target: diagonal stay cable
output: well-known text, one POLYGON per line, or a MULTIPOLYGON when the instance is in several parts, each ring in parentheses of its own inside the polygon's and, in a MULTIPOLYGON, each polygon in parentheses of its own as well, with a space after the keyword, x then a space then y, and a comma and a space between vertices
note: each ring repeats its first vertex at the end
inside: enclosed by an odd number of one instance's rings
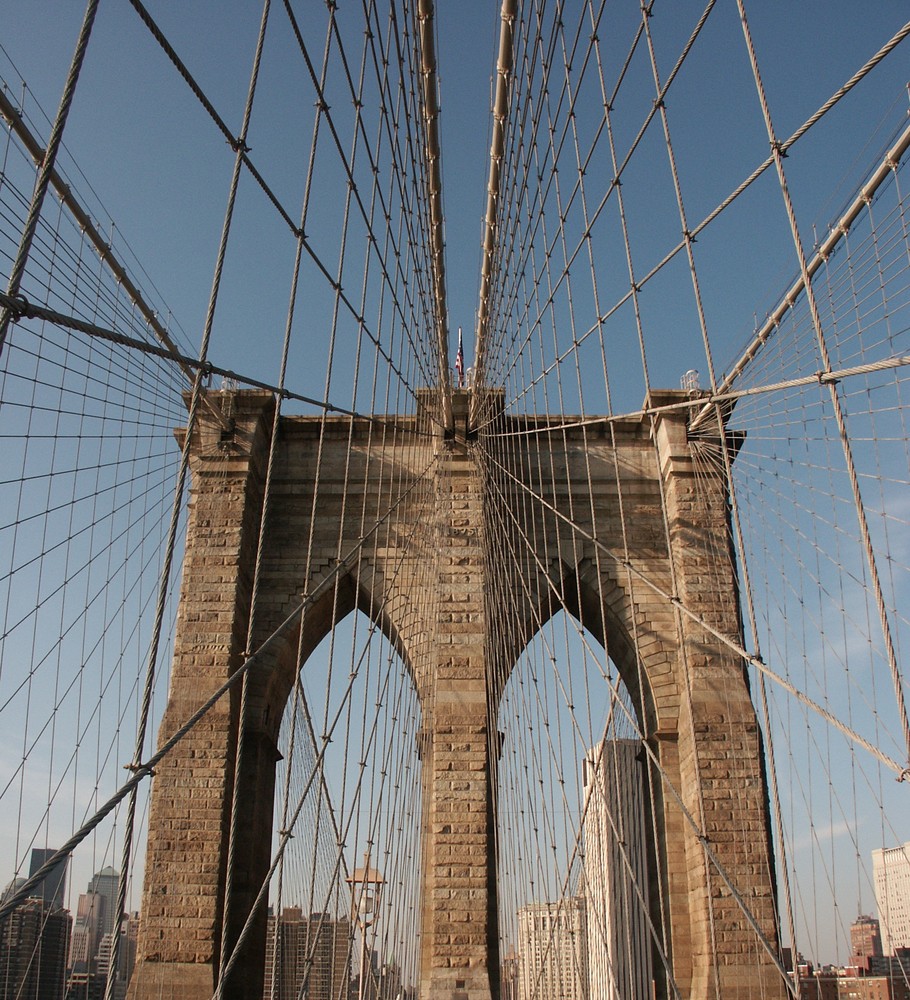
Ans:
MULTIPOLYGON (((666 96, 696 41, 714 4, 710 2, 694 29, 657 97, 653 103, 608 187, 600 202, 587 220, 585 228, 572 253, 567 256, 561 273, 551 287, 549 295, 540 307, 537 318, 533 321, 528 336, 540 323, 544 312, 552 303, 556 294, 568 276, 572 265, 590 237, 594 226, 602 213, 613 192, 619 189, 622 176, 665 100, 666 96)), ((532 244, 529 240, 525 245, 527 249, 519 265, 519 273, 527 266, 528 255, 532 244)), ((579 179, 568 198, 571 204, 580 183, 579 179)), ((515 361, 502 375, 506 378, 515 365, 515 361)), ((554 246, 547 247, 548 260, 554 246)), ((554 150, 554 161, 558 153, 554 150)), ((574 113, 570 107, 569 116, 574 113)), ((636 34, 635 45, 639 38, 636 34)))
MULTIPOLYGON (((782 156, 897 46, 910 34, 909 21, 787 139, 781 142, 780 149, 782 156)), ((685 248, 687 240, 693 240, 774 164, 774 155, 769 155, 752 173, 678 243, 638 284, 638 291, 685 248)), ((649 114, 610 183, 608 190, 592 215, 573 253, 566 264, 566 273, 585 242, 612 192, 621 182, 621 177, 657 110, 655 105, 649 114)), ((661 90, 659 100, 663 102, 678 67, 671 74, 661 90)), ((632 296, 632 291, 625 294, 610 312, 614 311, 632 296)), ((600 323, 607 317, 600 317, 600 323)))
MULTIPOLYGON (((349 156, 345 151, 322 86, 297 20, 288 1, 284 0, 284 4, 294 36, 309 75, 327 126, 329 130, 353 197, 365 226, 369 240, 378 254, 379 242, 371 223, 371 217, 362 199, 349 156)), ((404 326, 405 333, 428 383, 433 381, 422 366, 423 356, 413 341, 408 320, 397 293, 393 290, 393 304, 404 326)), ((357 129, 363 137, 371 171, 378 171, 378 165, 366 135, 362 120, 358 115, 357 129)), ((395 260, 399 278, 407 288, 407 281, 404 276, 401 263, 402 251, 393 237, 393 248, 391 256, 395 260)), ((406 215, 403 220, 409 231, 408 246, 416 246, 418 242, 410 229, 410 220, 406 215)), ((391 219, 391 214, 382 193, 378 192, 384 218, 391 219)), ((383 273, 388 287, 393 288, 390 273, 383 263, 383 273)), ((356 92, 352 92, 352 99, 357 102, 356 92)), ((340 285, 335 288, 340 292, 340 285)))
MULTIPOLYGON (((520 429, 504 430, 484 429, 488 439, 499 439, 549 434, 554 431, 586 427, 593 427, 638 420, 647 415, 657 415, 674 411, 699 409, 773 392, 781 392, 810 385, 823 385, 834 382, 840 382, 853 377, 910 366, 910 355, 899 355, 877 361, 829 371, 820 370, 810 374, 776 382, 723 392, 713 393, 708 392, 693 398, 660 405, 648 406, 619 414, 567 417, 560 423, 542 423, 520 429)), ((690 431, 694 426, 694 419, 690 424, 690 431)))
MULTIPOLYGON (((891 624, 865 506, 861 493, 853 449, 846 425, 846 414, 836 383, 828 382, 828 390, 848 475, 866 563, 873 591, 893 687, 904 736, 907 764, 904 773, 910 773, 910 722, 891 624)), ((737 0, 741 23, 755 83, 788 220, 821 360, 827 373, 832 370, 827 338, 823 328, 814 287, 808 271, 808 262, 800 234, 783 163, 783 154, 776 137, 748 22, 742 0, 737 0)))
POLYGON ((655 582, 632 562, 616 552, 522 481, 491 455, 489 461, 530 496, 591 543, 616 564, 621 566, 710 635, 725 645, 733 652, 815 712, 854 742, 865 749, 898 775, 899 782, 910 777, 910 770, 892 759, 818 703, 814 701, 766 664, 761 658, 749 652, 738 642, 716 629, 699 615, 687 607, 679 597, 672 594, 655 582))
POLYGON ((304 596, 277 627, 147 761, 136 766, 133 775, 42 866, 0 904, 0 920, 13 910, 62 861, 67 858, 144 779, 154 775, 154 769, 168 753, 184 739, 229 690, 234 687, 294 625, 299 616, 316 602, 343 572, 347 571, 355 563, 367 541, 383 526, 421 482, 427 479, 437 460, 435 456, 389 508, 328 572, 311 591, 304 596))
MULTIPOLYGON (((910 35, 910 21, 897 32, 815 112, 779 146, 782 156, 815 125, 829 111, 882 61, 893 49, 910 35)), ((728 195, 696 225, 690 229, 689 237, 694 239, 702 232, 774 164, 774 156, 769 155, 728 195)), ((580 336, 577 341, 546 368, 509 403, 513 403, 532 390, 534 386, 593 334, 614 314, 633 297, 634 291, 630 288, 580 336)), ((635 281, 638 292, 663 270, 687 246, 685 237, 674 246, 643 276, 635 281)), ((597 218, 597 211, 592 216, 569 263, 577 256, 597 218)), ((612 191, 628 161, 628 154, 610 183, 612 191)))
MULTIPOLYGON (((706 833, 684 802, 681 794, 662 765, 641 729, 639 722, 630 712, 620 696, 618 685, 601 671, 621 711, 632 726, 638 740, 660 775, 662 782, 683 813, 685 819, 705 851, 712 865, 722 879, 784 979, 786 974, 772 945, 759 925, 751 909, 735 885, 726 869, 711 847, 706 833)), ((533 545, 526 536, 509 504, 500 491, 501 503, 497 505, 500 511, 505 510, 522 536, 522 540, 558 602, 562 602, 560 591, 548 570, 542 565, 533 545)), ((585 634, 584 627, 576 629, 580 640, 585 648, 599 664, 599 657, 585 634)), ((487 453, 487 460, 499 465, 491 454, 487 453)), ((639 573, 634 573, 641 579, 650 586, 645 577, 639 573)), ((659 943, 655 935, 655 943, 659 943)))
MULTIPOLYGON (((155 310, 145 301, 142 294, 114 253, 113 249, 74 195, 72 189, 57 170, 52 169, 49 181, 101 259, 110 269, 115 278, 139 311, 161 343, 176 352, 177 348, 155 310)), ((0 89, 0 114, 38 166, 43 162, 45 154, 38 140, 28 127, 22 114, 12 103, 4 92, 0 89)), ((192 382, 192 370, 185 369, 186 377, 192 382)))
MULTIPOLYGON (((34 189, 27 218, 22 228, 18 250, 10 272, 7 289, 7 295, 17 295, 24 274, 32 242, 38 225, 45 196, 50 185, 57 154, 62 143, 64 129, 67 120, 97 11, 99 0, 88 0, 79 35, 61 98, 57 114, 34 189)), ((9 306, 4 306, 0 314, 0 350, 1 354, 14 313, 9 306)))
MULTIPOLYGON (((800 274, 756 332, 749 344, 718 387, 719 392, 728 389, 743 372, 767 340, 774 334, 786 314, 805 291, 806 285, 828 260, 840 241, 844 239, 861 212, 869 203, 879 188, 892 173, 910 148, 910 126, 903 131, 898 140, 887 152, 880 165, 861 188, 854 199, 806 264, 805 271, 800 274)), ((692 422, 693 429, 699 426, 710 412, 707 408, 695 416, 692 422)))
MULTIPOLYGON (((322 260, 305 235, 300 230, 249 157, 249 151, 244 142, 233 134, 140 0, 128 0, 132 5, 155 39, 224 136, 228 144, 232 148, 276 209, 295 239, 300 239, 307 254, 322 275, 338 295, 339 300, 358 325, 362 327, 381 355, 398 377, 407 385, 407 381, 383 346, 378 335, 370 328, 365 316, 360 313, 333 276, 329 268, 322 260)), ((397 295, 392 293, 396 308, 406 329, 411 328, 397 295)), ((372 228, 368 227, 368 237, 373 246, 378 249, 379 243, 372 228)), ((388 280, 389 275, 386 270, 385 275, 388 280)), ((357 185, 349 175, 351 182, 357 185)))
MULTIPOLYGON (((336 413, 379 424, 394 424, 394 418, 363 413, 323 400, 297 393, 279 384, 272 384, 232 370, 129 336, 29 302, 21 296, 12 297, 0 292, 0 306, 10 303, 21 318, 35 318, 45 320, 61 327, 74 330, 134 349, 145 354, 161 358, 207 375, 219 375, 247 386, 272 392, 284 399, 309 404, 328 412, 336 413)), ((423 434, 428 433, 416 429, 415 433, 423 434)))

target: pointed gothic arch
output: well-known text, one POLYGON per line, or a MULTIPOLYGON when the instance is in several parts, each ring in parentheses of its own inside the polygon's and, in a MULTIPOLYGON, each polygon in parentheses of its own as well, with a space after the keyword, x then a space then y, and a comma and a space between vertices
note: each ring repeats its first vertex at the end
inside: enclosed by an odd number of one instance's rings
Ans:
MULTIPOLYGON (((605 644, 639 704, 650 767, 660 904, 650 908, 667 924, 668 969, 683 996, 749 997, 758 976, 769 996, 779 993, 774 888, 759 732, 741 660, 721 636, 739 634, 734 565, 709 553, 730 551, 724 477, 696 475, 682 412, 671 409, 655 423, 631 418, 614 426, 611 439, 578 432, 547 435, 545 449, 564 474, 537 506, 534 545, 517 545, 489 519, 484 475, 469 437, 437 438, 413 418, 396 418, 396 437, 374 453, 371 422, 288 417, 279 428, 278 457, 283 476, 273 491, 254 643, 285 620, 304 594, 303 649, 311 648, 342 609, 361 608, 405 655, 422 707, 419 739, 425 808, 422 871, 421 992, 434 998, 495 998, 499 979, 494 801, 497 776, 496 709, 518 653, 559 603, 605 644), (597 540, 620 537, 615 476, 623 468, 628 561, 597 540), (506 625, 496 611, 506 596, 517 612, 506 625), (391 502, 398 504, 399 527, 383 531, 391 502), (574 510, 578 529, 568 530, 557 511, 574 510), (318 501, 312 472, 321 463, 318 501), (367 547, 364 532, 382 534, 367 547)), ((257 666, 254 710, 271 721, 252 734, 240 775, 233 774, 240 698, 236 687, 160 766, 153 794, 140 949, 132 1000, 145 1000, 169 988, 190 999, 209 997, 218 974, 227 860, 226 845, 234 787, 251 789, 250 818, 243 830, 251 852, 268 850, 275 762, 274 715, 290 687, 288 650, 295 646, 285 635, 284 658, 269 681, 257 666), (189 817, 207 833, 201 841, 189 831, 189 817)), ((226 448, 218 425, 203 418, 193 443, 194 494, 170 696, 159 739, 167 739, 243 660, 247 639, 253 557, 261 513, 272 399, 261 393, 238 393, 233 437, 226 448)), ((541 448, 518 454, 512 479, 539 491, 541 448)), ((251 1000, 261 992, 262 967, 251 960, 231 989, 251 1000)), ((266 863, 247 854, 250 875, 266 863)), ((454 400, 466 412, 467 393, 454 400)))

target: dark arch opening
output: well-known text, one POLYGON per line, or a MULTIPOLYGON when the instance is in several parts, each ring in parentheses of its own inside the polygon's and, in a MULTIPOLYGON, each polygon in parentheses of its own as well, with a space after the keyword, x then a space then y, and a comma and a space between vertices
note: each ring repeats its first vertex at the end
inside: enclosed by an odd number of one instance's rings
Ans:
POLYGON ((249 806, 264 813, 253 825, 258 840, 247 860, 260 884, 274 860, 285 831, 291 831, 268 892, 269 914, 254 946, 265 949, 264 986, 269 989, 274 979, 298 996, 306 978, 319 995, 346 997, 350 979, 361 976, 361 957, 379 955, 378 965, 365 958, 364 974, 377 982, 412 987, 417 981, 417 957, 412 930, 418 920, 420 842, 422 834, 421 766, 416 749, 421 717, 412 670, 404 656, 400 636, 387 614, 372 616, 370 598, 345 577, 310 606, 299 627, 277 645, 250 681, 246 731, 248 740, 268 743, 272 752, 255 775, 241 776, 241 799, 257 787, 249 806), (380 872, 386 884, 378 910, 365 935, 351 915, 355 870, 362 867, 369 853, 369 867, 380 872), (335 990, 344 979, 343 995, 335 990))
POLYGON ((499 912, 504 992, 511 987, 507 980, 518 978, 523 995, 577 994, 628 996, 634 1000, 663 995, 660 955, 666 952, 660 872, 663 838, 654 819, 661 814, 659 785, 642 741, 649 735, 650 697, 643 695, 633 647, 621 630, 610 631, 610 657, 601 638, 614 613, 600 611, 593 588, 574 580, 564 589, 580 595, 572 608, 568 600, 551 612, 517 657, 499 703, 498 725, 503 734, 503 750, 498 769, 497 824, 500 897, 499 912), (564 947, 566 939, 578 942, 574 949, 564 947))

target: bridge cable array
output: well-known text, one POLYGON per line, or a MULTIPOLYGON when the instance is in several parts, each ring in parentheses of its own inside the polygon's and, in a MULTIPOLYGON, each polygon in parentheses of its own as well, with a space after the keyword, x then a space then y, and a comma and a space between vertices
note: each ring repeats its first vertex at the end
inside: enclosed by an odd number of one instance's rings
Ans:
MULTIPOLYGON (((797 996, 779 945, 820 957, 844 946, 852 918, 872 903, 870 851, 902 842, 910 744, 901 653, 908 640, 905 490, 910 459, 903 394, 908 357, 910 236, 902 186, 906 123, 890 123, 883 165, 816 257, 807 251, 794 176, 817 131, 910 34, 901 24, 817 111, 775 107, 744 0, 734 13, 736 78, 752 87, 741 152, 703 181, 698 115, 724 120, 705 95, 731 15, 711 1, 695 16, 651 4, 612 11, 602 3, 512 5, 488 26, 501 40, 495 89, 469 448, 483 502, 490 757, 498 762, 495 798, 499 972, 533 996, 549 990, 564 927, 577 932, 575 955, 558 967, 566 996, 582 980, 685 997, 673 953, 671 872, 661 865, 661 812, 672 801, 697 846, 712 953, 730 917, 745 926, 751 960, 797 996), (665 640, 653 634, 657 619, 672 637, 681 680, 672 700, 700 771, 716 765, 698 724, 701 643, 736 665, 713 693, 732 711, 747 678, 763 751, 730 764, 733 782, 766 789, 779 894, 771 927, 742 874, 757 832, 745 824, 720 845, 714 818, 723 797, 691 796, 669 764, 660 722, 665 640), (665 426, 687 419, 692 505, 722 513, 722 527, 686 541, 708 589, 736 580, 735 623, 688 597, 677 550, 677 500, 624 458, 634 430, 656 470, 665 426), (746 293, 720 305, 742 272, 756 212, 780 215, 769 249, 799 273, 761 324, 746 293), (549 927, 537 965, 518 965, 534 919, 549 927), (708 380, 665 393, 681 360, 708 380), (611 869, 613 910, 604 907, 591 873, 611 869), (805 122, 781 141, 772 121, 805 122)), ((422 843, 428 809, 420 773, 436 645, 425 622, 445 620, 434 566, 451 525, 440 525, 437 476, 453 445, 441 209, 436 54, 444 81, 448 57, 429 3, 328 5, 321 21, 288 0, 274 10, 267 0, 244 40, 252 68, 242 108, 211 82, 180 23, 133 0, 136 51, 156 60, 177 101, 205 117, 191 137, 227 194, 219 209, 197 189, 214 259, 209 289, 199 288, 200 348, 192 352, 111 224, 110 246, 98 247, 105 210, 83 184, 65 143, 36 164, 33 137, 48 131, 28 90, 0 105, 8 122, 0 176, 3 343, 0 424, 7 461, 2 483, 0 681, 9 874, 25 878, 33 848, 52 853, 0 902, 7 914, 68 855, 71 898, 92 872, 117 869, 117 915, 137 909, 150 815, 147 777, 168 766, 164 746, 193 745, 204 771, 206 729, 224 711, 240 721, 229 770, 240 775, 257 753, 275 757, 273 837, 265 880, 247 886, 236 858, 250 848, 249 807, 236 780, 224 803, 229 862, 213 960, 220 998, 247 963, 250 940, 268 923, 264 989, 278 998, 289 978, 315 976, 327 940, 340 968, 392 996, 418 983, 422 843), (228 497, 251 434, 264 440, 259 518, 248 541, 243 643, 203 642, 200 622, 219 607, 177 614, 181 559, 185 607, 199 549, 182 550, 188 523, 198 532, 201 487, 228 497), (177 678, 192 656, 213 657, 224 677, 177 700, 185 714, 165 717, 167 662, 177 678), (383 874, 377 918, 351 910, 351 894, 372 869, 383 874), (242 301, 260 279, 269 325, 252 329, 242 301), (296 590, 279 601, 270 588, 293 548, 296 590), (303 480, 288 471, 289 441, 313 446, 303 480), (282 74, 297 78, 294 126, 275 123, 288 112, 282 74), (305 969, 295 969, 290 934, 305 934, 305 969)))

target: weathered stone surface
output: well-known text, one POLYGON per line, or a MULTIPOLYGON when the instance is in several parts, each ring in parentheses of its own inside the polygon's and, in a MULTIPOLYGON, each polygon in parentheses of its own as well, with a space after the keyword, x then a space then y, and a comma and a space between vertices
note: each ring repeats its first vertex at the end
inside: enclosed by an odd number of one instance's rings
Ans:
MULTIPOLYGON (((223 932, 229 947, 238 934, 270 860, 276 734, 292 684, 297 646, 306 658, 337 618, 358 607, 379 623, 409 668, 423 710, 419 748, 424 788, 421 955, 421 1000, 488 1000, 499 995, 494 804, 500 735, 495 724, 497 706, 515 660, 542 622, 564 606, 608 649, 641 713, 643 731, 663 773, 649 768, 657 834, 651 850, 651 910, 681 996, 690 1000, 782 997, 785 991, 735 896, 746 902, 771 947, 776 947, 774 892, 760 737, 742 665, 726 646, 641 580, 643 576, 724 635, 739 636, 736 583, 728 538, 726 495, 719 463, 698 469, 679 410, 654 419, 614 421, 609 434, 585 427, 549 432, 546 417, 513 422, 540 432, 521 438, 527 446, 500 456, 503 467, 544 501, 531 514, 538 551, 532 557, 517 544, 515 560, 492 559, 490 540, 505 529, 491 519, 490 484, 465 433, 445 442, 422 417, 396 419, 393 429, 357 419, 288 418, 281 421, 252 646, 276 628, 303 594, 311 594, 368 530, 376 533, 327 596, 315 599, 266 669, 251 673, 244 719, 235 690, 163 761, 154 785, 139 954, 130 1000, 209 1000, 217 974, 223 932), (235 875, 227 927, 222 928, 230 802, 236 790, 245 806, 238 846, 245 863, 235 875), (398 520, 373 527, 407 486, 420 482, 398 520), (495 611, 506 600, 520 606, 522 625, 497 630, 495 611), (552 510, 568 512, 583 533, 572 531, 552 510), (241 734, 246 752, 235 775, 235 751, 241 734)), ((250 391, 230 397, 235 429, 226 441, 216 423, 204 416, 192 439, 192 495, 175 655, 162 741, 242 662, 250 620, 252 557, 262 515, 264 471, 272 429, 271 397, 250 391)), ((224 996, 232 1000, 261 1000, 264 913, 224 996)), ((455 393, 456 425, 464 429, 468 394, 455 393)))

